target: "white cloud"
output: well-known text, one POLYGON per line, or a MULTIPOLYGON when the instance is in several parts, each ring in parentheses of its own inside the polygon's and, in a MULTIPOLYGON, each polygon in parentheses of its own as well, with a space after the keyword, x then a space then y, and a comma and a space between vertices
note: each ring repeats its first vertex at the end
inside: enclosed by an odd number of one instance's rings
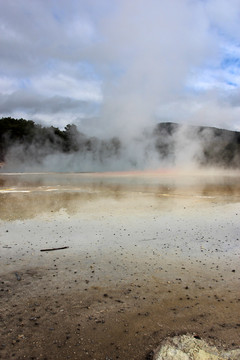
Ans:
POLYGON ((16 80, 17 79, 6 77, 7 76, 4 76, 0 77, 0 96, 3 95, 7 95, 11 94, 18 89, 18 84, 16 80))
MULTIPOLYGON (((188 124, 200 126, 210 126, 224 128, 226 129, 240 131, 240 124, 239 120, 240 116, 240 101, 235 102, 235 106, 232 106, 234 92, 232 95, 231 102, 223 97, 220 102, 218 95, 215 91, 209 91, 206 95, 206 93, 197 98, 193 96, 185 98, 181 98, 173 102, 170 102, 160 107, 157 112, 158 119, 162 121, 172 121, 184 124, 188 124)), ((239 100, 239 93, 236 95, 239 100)))
POLYGON ((65 74, 60 73, 58 74, 50 74, 35 78, 32 79, 32 89, 35 91, 48 97, 55 96, 61 96, 68 97, 75 100, 86 101, 100 102, 102 99, 100 84, 98 82, 89 80, 83 80, 74 78, 65 74))
POLYGON ((205 4, 206 13, 211 23, 211 26, 215 28, 216 31, 220 34, 224 34, 232 39, 236 39, 240 40, 239 24, 240 10, 240 0, 207 0, 205 4))
POLYGON ((222 65, 224 59, 238 57, 240 53, 240 0, 210 0, 204 1, 170 0, 114 0, 44 1, 21 0, 13 2, 0 0, 0 22, 1 26, 0 53, 0 103, 5 110, 17 117, 24 113, 26 118, 30 116, 42 117, 50 123, 55 116, 67 120, 66 109, 72 122, 89 114, 88 107, 83 106, 84 102, 96 104, 103 110, 99 115, 100 119, 93 126, 104 133, 108 132, 135 134, 137 128, 153 123, 156 110, 160 118, 177 121, 177 114, 182 121, 221 125, 225 122, 230 127, 236 128, 236 118, 238 111, 236 91, 240 86, 240 73, 238 65, 229 63, 227 67, 222 65))

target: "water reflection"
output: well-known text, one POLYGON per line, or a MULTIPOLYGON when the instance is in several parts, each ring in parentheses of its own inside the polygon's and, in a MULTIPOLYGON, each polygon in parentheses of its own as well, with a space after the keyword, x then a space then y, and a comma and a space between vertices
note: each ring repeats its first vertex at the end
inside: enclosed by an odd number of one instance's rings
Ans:
POLYGON ((107 207, 113 211, 120 208, 131 211, 139 207, 143 210, 151 204, 158 207, 175 206, 181 199, 198 198, 210 201, 224 201, 233 202, 240 201, 240 178, 238 173, 207 174, 199 173, 184 174, 172 173, 99 173, 88 174, 58 173, 0 174, 0 218, 5 220, 29 218, 47 212, 57 212, 63 209, 69 215, 79 212, 83 212, 87 209, 94 211, 94 204, 98 203, 98 207, 95 207, 96 211, 102 207, 107 207))

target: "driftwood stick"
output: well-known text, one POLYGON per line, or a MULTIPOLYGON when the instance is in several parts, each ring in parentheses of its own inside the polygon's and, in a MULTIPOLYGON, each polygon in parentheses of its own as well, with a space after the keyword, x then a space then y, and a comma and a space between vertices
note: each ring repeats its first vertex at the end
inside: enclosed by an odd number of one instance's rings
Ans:
POLYGON ((46 249, 42 249, 40 250, 41 252, 46 251, 52 251, 61 250, 69 248, 69 246, 64 246, 66 247, 52 248, 46 249))

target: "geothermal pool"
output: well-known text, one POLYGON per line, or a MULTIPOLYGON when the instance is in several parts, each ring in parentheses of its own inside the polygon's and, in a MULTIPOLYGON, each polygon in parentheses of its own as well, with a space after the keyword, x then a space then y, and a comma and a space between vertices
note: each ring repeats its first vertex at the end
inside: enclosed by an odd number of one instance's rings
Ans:
POLYGON ((145 359, 164 337, 173 334, 194 333, 210 342, 230 348, 239 347, 240 329, 240 277, 239 273, 240 267, 240 173, 219 171, 162 171, 151 172, 74 174, 58 173, 0 173, 0 214, 1 334, 4 343, 0 348, 0 356, 4 359, 14 358, 55 359, 145 359), (53 251, 40 251, 60 247, 65 249, 53 251))

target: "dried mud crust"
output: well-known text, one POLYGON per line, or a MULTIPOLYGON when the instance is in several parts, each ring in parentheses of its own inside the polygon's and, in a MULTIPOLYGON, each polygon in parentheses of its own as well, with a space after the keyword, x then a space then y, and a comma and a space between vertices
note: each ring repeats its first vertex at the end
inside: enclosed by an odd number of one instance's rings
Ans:
MULTIPOLYGON (((197 285, 189 281, 188 287, 180 281, 170 282, 157 282, 153 279, 146 282, 140 280, 133 283, 117 284, 106 287, 92 285, 90 277, 80 282, 62 283, 58 280, 54 280, 50 272, 43 268, 22 269, 17 275, 13 272, 3 275, 1 279, 0 295, 1 307, 1 336, 0 359, 93 359, 99 360, 114 359, 152 359, 153 351, 167 336, 179 334, 194 333, 198 337, 206 339, 210 345, 216 345, 224 349, 233 349, 239 347, 240 323, 238 316, 240 312, 240 300, 236 289, 227 292, 220 288, 213 288, 197 285)), ((53 273, 57 276, 57 270, 53 273)))

